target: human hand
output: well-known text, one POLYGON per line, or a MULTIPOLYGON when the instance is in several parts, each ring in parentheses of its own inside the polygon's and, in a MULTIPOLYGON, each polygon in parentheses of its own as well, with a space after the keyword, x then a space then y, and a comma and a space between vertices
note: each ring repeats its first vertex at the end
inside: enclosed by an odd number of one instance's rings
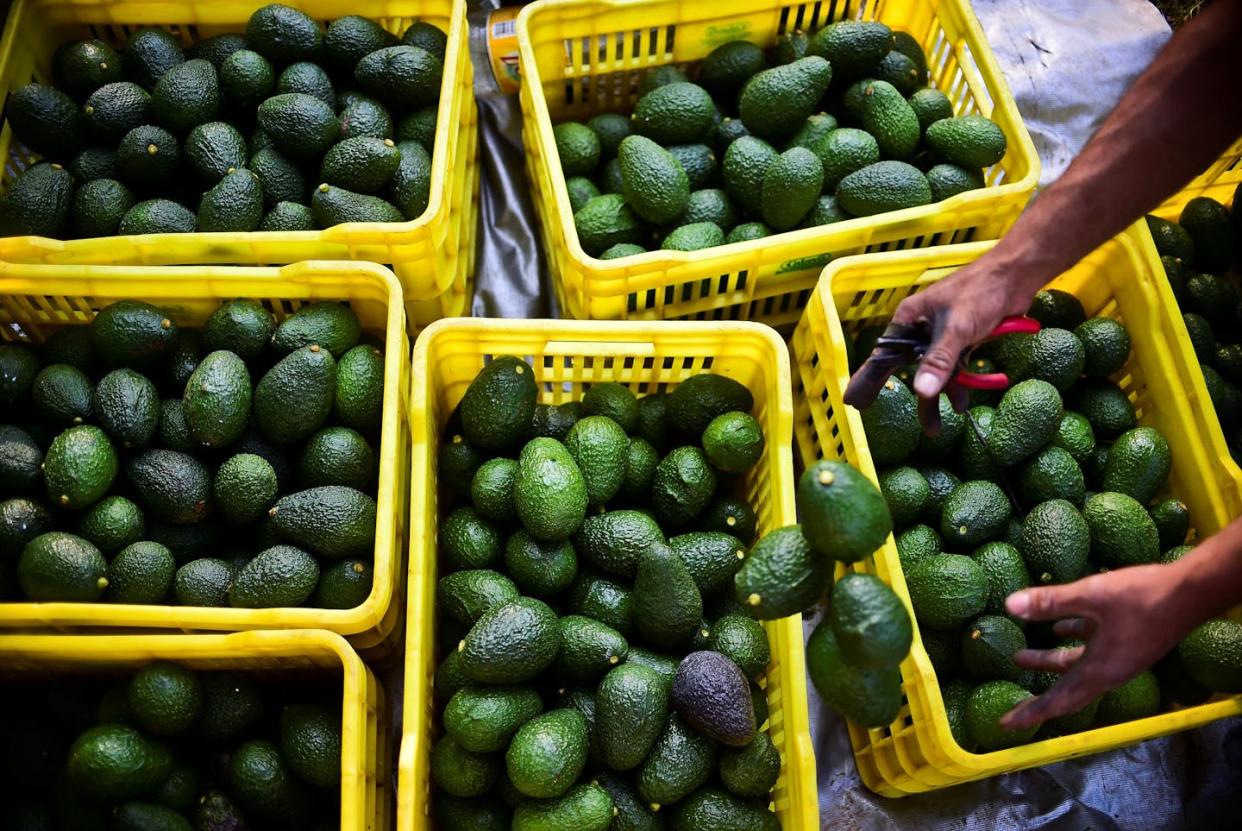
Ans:
MULTIPOLYGON (((919 363, 913 386, 920 399, 920 416, 928 428, 938 422, 937 396, 948 387, 963 352, 986 338, 1005 316, 1025 314, 1034 290, 1029 292, 1016 280, 1008 279, 1008 266, 999 263, 993 254, 988 254, 950 276, 903 300, 893 315, 892 324, 927 327, 931 332, 931 345, 919 363)), ((845 403, 862 409, 872 403, 891 372, 889 367, 869 357, 854 374, 845 392, 845 403)), ((951 385, 948 390, 956 410, 965 409, 965 391, 951 385)))
POLYGON ((1085 640, 1086 646, 1045 650, 1023 649, 1014 654, 1015 664, 1025 669, 1062 673, 1060 678, 1046 693, 1022 702, 999 720, 1001 727, 1012 730, 1027 728, 1057 717, 1079 711, 1108 690, 1121 685, 1162 658, 1196 625, 1206 618, 1191 592, 1182 592, 1171 565, 1141 565, 1090 576, 1068 584, 1033 588, 1013 593, 1006 601, 1007 612, 1026 621, 1055 621, 1053 632, 1063 638, 1085 640))

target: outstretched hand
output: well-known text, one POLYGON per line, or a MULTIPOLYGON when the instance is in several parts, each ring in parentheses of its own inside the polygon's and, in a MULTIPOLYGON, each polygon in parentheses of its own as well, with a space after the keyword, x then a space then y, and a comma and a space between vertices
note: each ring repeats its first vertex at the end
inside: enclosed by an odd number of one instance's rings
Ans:
POLYGON ((1014 654, 1015 664, 1024 669, 1062 673, 1060 678, 1046 693, 1022 702, 999 720, 1003 729, 1026 729, 1048 720, 1079 711, 1107 691, 1122 684, 1150 667, 1171 650, 1203 617, 1194 609, 1194 598, 1178 591, 1178 582, 1172 578, 1170 565, 1141 565, 1090 576, 1068 584, 1027 589, 1010 595, 1006 602, 1007 612, 1026 621, 1056 621, 1052 630, 1060 637, 1087 641, 1085 646, 1044 650, 1023 649, 1014 654))
MULTIPOLYGON (((926 423, 937 410, 937 397, 948 385, 963 352, 986 338, 1005 316, 1025 314, 1032 297, 1014 281, 1008 280, 992 254, 987 254, 952 275, 903 300, 893 315, 892 323, 907 326, 921 326, 931 329, 932 339, 930 347, 919 363, 913 386, 920 399, 920 413, 926 423)), ((865 409, 874 400, 892 370, 868 358, 853 375, 845 393, 845 404, 865 409)), ((959 408, 964 404, 964 391, 958 391, 954 405, 959 408)))

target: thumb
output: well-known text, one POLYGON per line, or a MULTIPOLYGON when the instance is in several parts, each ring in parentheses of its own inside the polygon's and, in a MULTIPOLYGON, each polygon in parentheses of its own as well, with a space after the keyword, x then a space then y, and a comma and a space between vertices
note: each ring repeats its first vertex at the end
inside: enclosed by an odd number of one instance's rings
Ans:
POLYGON ((919 362, 913 385, 916 393, 923 399, 934 399, 947 386, 957 367, 959 357, 964 349, 969 345, 967 336, 961 328, 949 322, 919 362))

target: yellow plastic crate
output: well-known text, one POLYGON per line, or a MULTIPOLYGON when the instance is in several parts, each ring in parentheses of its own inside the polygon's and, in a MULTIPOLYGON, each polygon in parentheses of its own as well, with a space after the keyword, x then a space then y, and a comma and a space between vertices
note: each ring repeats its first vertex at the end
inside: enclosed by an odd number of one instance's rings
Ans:
MULTIPOLYGON (((361 5, 333 0, 282 0, 324 23, 349 14, 362 15, 399 34, 414 20, 425 20, 447 31, 448 41, 434 147, 430 202, 421 218, 403 223, 351 223, 320 231, 133 235, 79 240, 57 240, 32 236, 0 238, 0 261, 54 264, 211 264, 271 265, 310 260, 362 260, 392 265, 404 288, 408 324, 413 328, 465 311, 474 256, 474 229, 478 211, 477 114, 473 96, 473 70, 469 53, 465 0, 357 0, 361 5)), ((51 57, 59 44, 72 39, 99 38, 119 49, 139 26, 158 26, 174 34, 186 45, 223 32, 243 32, 247 19, 266 0, 163 2, 159 0, 17 0, 10 11, 0 46, 0 96, 6 96, 31 81, 51 82, 51 57)), ((0 130, 0 157, 5 160, 0 186, 6 185, 37 158, 15 140, 7 123, 0 130)))
POLYGON ((63 679, 124 674, 157 660, 169 660, 197 670, 229 670, 251 672, 274 680, 286 673, 296 673, 296 678, 335 678, 342 686, 341 806, 340 831, 383 831, 391 826, 391 799, 388 782, 390 766, 385 748, 388 734, 383 690, 363 661, 340 636, 320 630, 240 632, 226 635, 26 636, 0 635, 0 681, 33 677, 63 679))
MULTIPOLYGON (((1190 199, 1201 196, 1209 197, 1228 207, 1233 203, 1236 190, 1242 182, 1242 139, 1238 139, 1233 146, 1202 174, 1150 213, 1173 222, 1178 221, 1183 208, 1190 199)), ((1242 482, 1242 470, 1229 451, 1228 444, 1213 408, 1208 406, 1208 427, 1205 438, 1221 459, 1221 463, 1238 482, 1242 482)), ((1194 372, 1193 383, 1201 400, 1208 401, 1201 372, 1194 372)), ((1194 356, 1180 313, 1176 315, 1185 347, 1194 356)), ((1192 366, 1199 366, 1196 359, 1192 366)), ((1173 308, 1178 309, 1175 301, 1173 308)))
MULTIPOLYGON (((1126 325, 1134 348, 1128 364, 1114 378, 1135 405, 1139 423, 1156 427, 1168 438, 1174 461, 1167 488, 1188 506, 1197 536, 1213 535, 1242 510, 1242 493, 1204 439, 1210 408, 1201 380, 1194 387, 1195 365, 1166 281, 1159 278, 1159 262, 1142 222, 1106 244, 1049 285, 1076 295, 1089 313, 1117 319, 1126 325)), ((844 459, 876 481, 876 472, 858 411, 842 403, 849 374, 843 333, 888 320, 900 301, 989 251, 993 243, 974 243, 921 252, 900 252, 843 260, 828 267, 792 340, 795 365, 795 433, 801 461, 809 465, 819 458, 844 459)), ((870 789, 884 796, 901 796, 1108 750, 1242 713, 1242 697, 1227 698, 1140 720, 982 754, 967 753, 952 738, 935 674, 917 629, 911 653, 901 666, 905 703, 897 719, 886 728, 871 730, 848 726, 860 776, 870 789)), ((906 586, 892 535, 874 557, 852 568, 877 574, 910 606, 906 586)))
POLYGON ((65 326, 87 325, 101 308, 119 299, 140 298, 164 308, 180 326, 199 327, 223 300, 246 296, 262 302, 280 321, 310 301, 349 301, 365 332, 383 339, 385 359, 384 413, 378 454, 379 466, 373 591, 362 605, 348 610, 297 608, 252 609, 97 603, 0 602, 0 628, 51 629, 66 632, 98 627, 154 627, 186 631, 320 628, 348 636, 357 649, 384 652, 401 636, 400 628, 408 475, 409 432, 408 421, 409 345, 399 283, 390 271, 372 263, 308 262, 278 268, 53 266, 0 263, 0 342, 42 343, 50 333, 65 326))
MULTIPOLYGON (((753 323, 590 323, 543 320, 444 320, 426 329, 415 344, 411 426, 414 433, 412 473, 411 544, 403 726, 398 785, 398 827, 404 831, 430 828, 431 799, 428 766, 437 718, 431 684, 436 665, 434 604, 438 521, 436 461, 443 425, 486 359, 507 353, 530 361, 540 386, 542 404, 580 400, 587 385, 609 381, 623 383, 637 394, 669 389, 691 376, 708 370, 729 375, 753 391, 756 415, 768 440, 764 459, 744 477, 744 493, 757 515, 759 533, 794 523, 788 351, 772 330, 753 323)), ((807 704, 801 619, 798 615, 765 624, 774 656, 763 681, 770 707, 769 733, 782 758, 782 771, 774 792, 774 806, 785 831, 819 831, 818 806, 807 704)))
POLYGON ((1039 177, 1039 159, 976 18, 965 0, 921 0, 905 3, 798 3, 755 0, 545 0, 526 7, 518 18, 523 126, 528 168, 548 261, 563 314, 581 319, 651 319, 754 320, 792 328, 809 298, 821 268, 832 258, 859 253, 997 238, 1017 219, 1039 177), (611 262, 591 258, 580 246, 552 131, 553 124, 612 111, 629 113, 637 99, 640 78, 659 65, 691 66, 723 42, 742 38, 767 47, 781 34, 796 29, 810 31, 842 18, 876 19, 914 35, 927 53, 932 83, 949 97, 957 114, 981 113, 998 122, 1010 144, 1005 159, 985 172, 987 188, 968 192, 938 203, 690 253, 659 251, 611 262))

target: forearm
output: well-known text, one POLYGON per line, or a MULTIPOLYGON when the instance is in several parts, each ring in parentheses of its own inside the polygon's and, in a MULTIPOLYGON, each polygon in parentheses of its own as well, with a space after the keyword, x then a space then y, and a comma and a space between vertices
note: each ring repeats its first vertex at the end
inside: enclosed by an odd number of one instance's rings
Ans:
POLYGON ((1180 618, 1184 625, 1192 626, 1211 618, 1220 616, 1233 607, 1242 604, 1242 518, 1238 518, 1218 533, 1202 542, 1192 551, 1168 567, 1171 573, 1172 601, 1177 608, 1172 610, 1174 618, 1180 618))
POLYGON ((1136 81, 1064 174, 1036 199, 993 253, 991 266, 1009 271, 1015 289, 1031 294, 1152 208, 1210 165, 1242 132, 1242 106, 1238 106, 1237 91, 1242 80, 1242 63, 1237 55, 1242 38, 1242 2, 1228 0, 1214 4, 1176 33, 1147 70, 1136 81))

